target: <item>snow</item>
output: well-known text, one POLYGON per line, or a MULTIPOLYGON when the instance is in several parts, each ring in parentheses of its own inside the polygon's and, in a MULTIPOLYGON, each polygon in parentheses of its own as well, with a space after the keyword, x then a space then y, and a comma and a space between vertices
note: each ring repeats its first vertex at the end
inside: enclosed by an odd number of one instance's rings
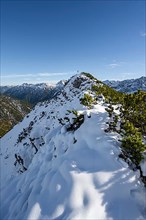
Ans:
MULTIPOLYGON (((53 100, 46 104, 37 105, 33 111, 29 114, 29 118, 25 117, 23 121, 17 125, 1 139, 1 211, 1 219, 33 220, 66 219, 79 220, 79 219, 132 220, 144 220, 146 216, 145 213, 145 199, 146 192, 142 185, 138 180, 137 173, 129 169, 125 164, 118 156, 120 151, 117 133, 105 133, 106 123, 108 116, 103 102, 95 105, 93 109, 88 109, 80 104, 79 99, 84 93, 72 86, 72 82, 80 75, 76 75, 66 86, 64 92, 66 92, 67 98, 60 94, 57 100, 53 100), (84 114, 85 121, 75 132, 67 132, 66 127, 69 122, 64 125, 60 124, 57 119, 67 117, 73 120, 74 114, 66 111, 74 109, 78 110, 78 114, 84 114), (14 167, 15 158, 14 153, 21 155, 28 170, 21 174, 17 173, 19 166, 14 167), (34 121, 33 128, 25 139, 21 143, 16 144, 18 136, 22 129, 29 127, 30 121, 34 121), (36 154, 28 138, 36 137, 35 143, 38 148, 38 152, 36 154), (43 138, 44 144, 39 146, 43 138), (47 113, 41 117, 43 111, 47 113), (4 158, 8 155, 7 159, 4 158)), ((92 85, 88 84, 89 88, 92 85)))
POLYGON ((146 155, 144 155, 144 159, 145 158, 141 163, 141 168, 143 172, 143 175, 146 176, 146 155))

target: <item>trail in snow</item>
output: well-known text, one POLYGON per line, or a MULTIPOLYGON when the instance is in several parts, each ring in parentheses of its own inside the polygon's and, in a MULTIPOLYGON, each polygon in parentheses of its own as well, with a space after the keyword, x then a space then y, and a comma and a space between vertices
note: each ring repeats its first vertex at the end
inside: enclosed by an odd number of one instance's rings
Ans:
MULTIPOLYGON (((107 114, 104 109, 104 107, 99 106, 91 112, 91 119, 86 116, 85 123, 74 134, 77 141, 75 144, 71 144, 67 152, 63 155, 59 154, 60 155, 52 160, 48 146, 40 150, 40 154, 35 158, 29 170, 19 177, 9 180, 11 183, 4 187, 2 191, 2 198, 3 202, 2 211, 2 216, 6 219, 90 219, 137 219, 141 216, 136 204, 136 202, 130 194, 131 190, 135 188, 135 176, 132 171, 122 165, 118 160, 118 149, 115 147, 116 137, 108 135, 104 132, 104 124, 107 114), (16 180, 20 178, 19 182, 16 180)), ((68 147, 68 134, 61 135, 58 132, 54 138, 56 149, 59 153, 65 146, 68 147)))

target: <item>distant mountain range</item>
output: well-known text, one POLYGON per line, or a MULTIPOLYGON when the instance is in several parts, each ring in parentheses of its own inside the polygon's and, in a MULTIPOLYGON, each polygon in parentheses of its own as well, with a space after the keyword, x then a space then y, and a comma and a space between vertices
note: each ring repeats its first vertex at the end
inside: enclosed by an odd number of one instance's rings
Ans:
POLYGON ((0 137, 1 137, 6 133, 15 125, 22 120, 27 113, 30 112, 31 108, 30 109, 29 105, 24 102, 17 100, 14 99, 10 97, 4 95, 0 95, 0 137))
POLYGON ((25 83, 21 85, 13 86, 1 86, 0 89, 0 93, 17 99, 25 101, 33 105, 33 106, 39 102, 46 101, 44 100, 49 100, 56 96, 61 90, 64 87, 65 81, 61 81, 56 84, 56 85, 44 83, 36 84, 29 84, 25 83))
POLYGON ((120 81, 110 81, 108 80, 104 81, 104 83, 111 87, 120 92, 129 93, 133 93, 139 90, 141 90, 146 91, 146 77, 142 76, 142 77, 135 79, 131 79, 120 81))

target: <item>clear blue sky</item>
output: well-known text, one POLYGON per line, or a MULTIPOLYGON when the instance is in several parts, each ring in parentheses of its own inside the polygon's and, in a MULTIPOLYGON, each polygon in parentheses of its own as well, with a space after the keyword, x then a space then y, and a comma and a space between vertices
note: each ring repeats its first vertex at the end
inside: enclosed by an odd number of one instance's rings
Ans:
POLYGON ((146 17, 145 9, 146 5, 145 1, 140 0, 134 1, 118 0, 108 1, 64 0, 57 1, 37 0, 26 0, 20 1, 10 0, 12 1, 4 0, 1 3, 1 84, 19 84, 25 82, 37 83, 38 82, 54 81, 68 78, 79 70, 89 72, 93 74, 99 79, 117 79, 121 80, 129 78, 137 78, 145 74, 145 46, 146 36, 145 21, 146 17))

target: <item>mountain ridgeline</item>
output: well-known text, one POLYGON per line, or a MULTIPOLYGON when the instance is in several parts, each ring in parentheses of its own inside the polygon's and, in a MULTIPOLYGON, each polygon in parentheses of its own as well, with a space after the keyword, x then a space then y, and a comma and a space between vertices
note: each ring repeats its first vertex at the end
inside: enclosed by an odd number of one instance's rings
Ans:
MULTIPOLYGON (((63 80, 54 85, 50 85, 45 83, 33 84, 29 84, 25 83, 21 85, 13 86, 0 86, 1 102, 2 100, 1 107, 1 116, 0 137, 1 137, 6 133, 15 125, 21 120, 26 113, 28 113, 28 108, 25 113, 20 114, 19 107, 18 108, 15 106, 14 110, 10 109, 7 104, 3 105, 4 101, 4 98, 6 103, 10 97, 14 100, 20 100, 22 106, 23 105, 28 106, 29 109, 32 109, 38 102, 42 102, 48 100, 50 100, 58 95, 64 87, 67 82, 67 81, 63 80), (8 117, 8 113, 9 111, 11 116, 8 117), (7 111, 7 114, 4 114, 4 111, 7 111), (14 114, 13 116, 11 115, 14 114)), ((120 92, 133 94, 133 93, 138 91, 138 90, 142 91, 146 91, 146 77, 142 77, 138 79, 127 80, 121 81, 109 81, 107 80, 103 82, 105 84, 120 92)), ((93 79, 95 79, 96 78, 89 76, 93 79)), ((133 100, 133 95, 131 97, 133 100)), ((9 102, 12 103, 12 100, 9 102)))
POLYGON ((1 139, 1 185, 0 189, 1 193, 1 219, 37 219, 52 219, 56 220, 61 219, 138 219, 145 220, 146 172, 145 173, 146 158, 146 147, 145 143, 146 129, 146 92, 142 91, 138 91, 132 94, 125 94, 117 91, 111 88, 88 73, 83 72, 72 77, 67 81, 59 93, 53 98, 37 104, 31 112, 17 125, 1 139))

